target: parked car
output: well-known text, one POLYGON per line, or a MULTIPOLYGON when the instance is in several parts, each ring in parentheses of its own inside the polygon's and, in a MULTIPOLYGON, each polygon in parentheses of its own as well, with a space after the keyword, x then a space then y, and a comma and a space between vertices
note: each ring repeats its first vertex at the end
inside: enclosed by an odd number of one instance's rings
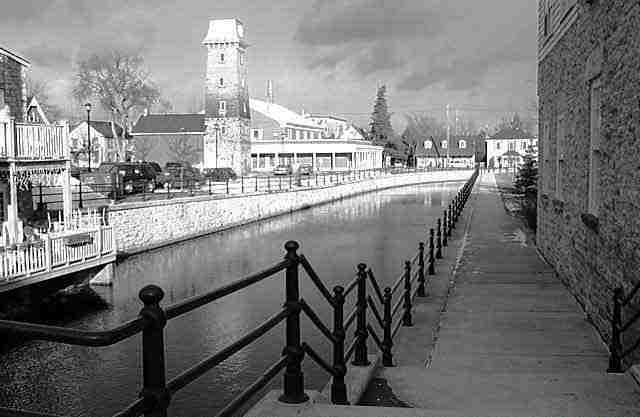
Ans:
POLYGON ((167 162, 164 169, 164 175, 163 183, 164 185, 168 184, 172 188, 186 189, 199 188, 204 184, 204 179, 200 171, 185 162, 167 162))
POLYGON ((292 167, 289 165, 279 165, 274 168, 273 173, 275 175, 291 175, 292 173, 292 167))
POLYGON ((313 169, 312 165, 308 164, 302 164, 298 169, 298 174, 301 175, 312 175, 313 173, 313 169))
POLYGON ((138 192, 152 192, 155 188, 155 172, 149 166, 142 163, 124 162, 107 162, 101 164, 98 170, 100 173, 110 174, 114 180, 118 194, 130 194, 138 192))
POLYGON ((141 163, 146 165, 153 170, 153 171, 155 175, 155 188, 159 188, 163 187, 164 183, 164 174, 161 167, 157 162, 153 161, 142 161, 141 163))
POLYGON ((205 178, 212 181, 217 181, 236 180, 237 176, 234 170, 230 168, 206 168, 203 173, 205 178))

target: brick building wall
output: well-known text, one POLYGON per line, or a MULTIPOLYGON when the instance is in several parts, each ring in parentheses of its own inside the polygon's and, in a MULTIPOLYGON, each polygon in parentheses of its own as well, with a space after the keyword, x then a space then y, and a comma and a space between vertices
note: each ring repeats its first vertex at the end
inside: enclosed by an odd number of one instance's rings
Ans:
MULTIPOLYGON (((640 277, 640 119, 640 0, 585 1, 581 0, 577 2, 577 17, 564 34, 539 63, 538 73, 539 119, 541 138, 539 145, 540 177, 538 207, 538 244, 543 254, 554 266, 559 275, 583 306, 587 314, 606 340, 610 340, 613 289, 621 285, 628 293, 640 277), (599 206, 595 217, 589 217, 589 176, 591 151, 592 81, 599 79, 600 90, 599 181, 592 181, 599 186, 599 206)), ((639 325, 626 338, 627 348, 640 334, 639 325)), ((640 354, 636 353, 633 359, 640 360, 640 354)))
POLYGON ((26 104, 25 67, 21 64, 10 57, 0 53, 0 97, 4 96, 4 103, 10 107, 11 111, 11 116, 16 118, 17 121, 23 121, 25 116, 26 108, 26 104))

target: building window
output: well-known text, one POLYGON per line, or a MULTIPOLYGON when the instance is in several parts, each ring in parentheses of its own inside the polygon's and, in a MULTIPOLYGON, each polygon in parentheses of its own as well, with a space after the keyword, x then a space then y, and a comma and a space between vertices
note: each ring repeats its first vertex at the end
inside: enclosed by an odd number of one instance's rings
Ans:
POLYGON ((427 149, 432 149, 432 142, 429 140, 424 142, 424 148, 427 149))
POLYGON ((319 132, 315 132, 314 135, 314 139, 319 139, 319 132))
POLYGON ((598 216, 600 205, 600 171, 601 163, 600 156, 601 120, 601 79, 598 77, 591 82, 590 91, 590 141, 589 164, 588 189, 588 213, 598 216))
POLYGON ((224 86, 224 82, 223 78, 219 78, 219 85, 220 87, 224 86))
POLYGON ((508 150, 511 151, 515 151, 516 145, 516 143, 514 142, 508 142, 508 150))
POLYGON ((244 76, 241 80, 241 85, 243 89, 246 85, 246 82, 244 76))
POLYGON ((253 139, 259 140, 263 139, 263 130, 261 129, 253 129, 252 131, 252 135, 253 139))
POLYGON ((527 143, 526 141, 522 141, 521 144, 521 149, 524 150, 527 148, 527 143))
POLYGON ((221 127, 221 132, 222 134, 226 134, 226 127, 224 126, 221 127))
POLYGON ((563 196, 562 191, 562 168, 564 157, 564 150, 563 150, 565 138, 565 118, 563 114, 558 117, 557 123, 556 152, 556 160, 555 169, 556 173, 555 182, 555 191, 557 199, 562 200, 563 196))
POLYGON ((247 105, 246 101, 243 101, 243 113, 246 114, 247 114, 247 105))
POLYGON ((218 109, 219 114, 223 116, 226 114, 226 101, 222 100, 217 103, 219 104, 218 109))
POLYGON ((446 140, 444 141, 442 141, 441 144, 441 148, 443 149, 447 149, 448 145, 446 140))
POLYGON ((496 149, 499 150, 500 150, 500 141, 497 141, 496 144, 496 149))
POLYGON ((225 63, 225 55, 224 53, 220 53, 219 58, 219 63, 225 63))
POLYGON ((239 57, 240 65, 244 65, 245 59, 245 55, 242 51, 239 55, 239 57))
POLYGON ((466 141, 464 140, 460 140, 459 143, 459 148, 462 149, 466 149, 466 141))

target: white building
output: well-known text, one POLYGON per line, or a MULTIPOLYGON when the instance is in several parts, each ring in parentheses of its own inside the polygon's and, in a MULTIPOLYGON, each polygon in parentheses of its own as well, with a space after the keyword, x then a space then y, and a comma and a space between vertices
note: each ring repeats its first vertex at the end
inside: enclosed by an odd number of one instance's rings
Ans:
POLYGON ((382 168, 382 147, 373 145, 360 134, 357 129, 344 120, 331 116, 303 116, 273 102, 250 99, 251 115, 251 149, 252 171, 269 171, 279 164, 292 165, 303 164, 310 165, 318 171, 382 168))
POLYGON ((531 150, 536 158, 537 156, 537 149, 538 139, 519 128, 506 128, 501 130, 486 140, 487 152, 487 167, 492 168, 513 168, 522 164, 524 154, 531 150))

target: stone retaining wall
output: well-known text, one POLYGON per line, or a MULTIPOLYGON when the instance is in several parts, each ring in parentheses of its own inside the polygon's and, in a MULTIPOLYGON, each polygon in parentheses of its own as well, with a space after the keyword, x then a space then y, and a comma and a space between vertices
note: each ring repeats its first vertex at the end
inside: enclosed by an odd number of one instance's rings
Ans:
POLYGON ((224 197, 205 196, 112 205, 109 214, 109 222, 115 228, 118 250, 121 255, 128 255, 218 231, 359 194, 389 188, 422 183, 452 181, 466 181, 472 174, 471 170, 427 172, 392 175, 346 184, 295 191, 224 197))

